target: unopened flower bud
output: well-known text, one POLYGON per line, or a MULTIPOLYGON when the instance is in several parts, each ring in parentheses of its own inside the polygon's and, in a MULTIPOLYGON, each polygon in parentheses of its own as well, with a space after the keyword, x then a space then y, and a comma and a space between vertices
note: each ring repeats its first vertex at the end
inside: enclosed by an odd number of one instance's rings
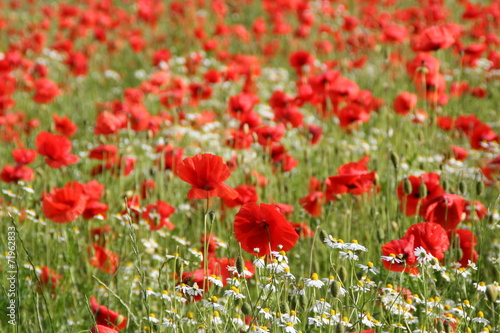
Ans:
POLYGON ((399 163, 399 157, 395 152, 391 150, 390 153, 390 158, 393 165, 396 170, 398 169, 399 163))
POLYGON ((484 191, 485 186, 483 181, 482 179, 480 180, 476 183, 476 193, 477 195, 481 195, 484 191))
POLYGON ((238 256, 235 263, 237 272, 241 275, 244 273, 244 265, 245 267, 244 259, 240 256, 238 256))
POLYGON ((467 191, 466 183, 463 180, 459 182, 458 187, 460 193, 463 194, 467 191))
POLYGON ((346 282, 348 273, 346 267, 344 266, 340 266, 337 273, 339 278, 341 282, 345 283, 346 282))
POLYGON ((497 287, 493 284, 488 284, 486 288, 486 296, 488 300, 492 303, 495 303, 497 299, 498 295, 498 292, 497 287))
POLYGON ((427 187, 423 181, 422 181, 419 187, 419 197, 422 198, 426 198, 428 194, 428 190, 427 187))
POLYGON ((252 312, 252 309, 249 303, 248 302, 244 302, 241 306, 241 310, 243 314, 247 315, 245 316, 250 316, 252 312))
POLYGON ((403 187, 405 194, 409 195, 410 194, 412 193, 412 186, 411 181, 407 178, 404 179, 403 187))
POLYGON ((447 180, 446 179, 442 179, 441 184, 442 187, 445 192, 448 192, 449 186, 449 184, 447 180))
POLYGON ((336 298, 339 296, 340 292, 340 287, 338 282, 337 281, 333 281, 330 286, 330 292, 333 297, 336 298))

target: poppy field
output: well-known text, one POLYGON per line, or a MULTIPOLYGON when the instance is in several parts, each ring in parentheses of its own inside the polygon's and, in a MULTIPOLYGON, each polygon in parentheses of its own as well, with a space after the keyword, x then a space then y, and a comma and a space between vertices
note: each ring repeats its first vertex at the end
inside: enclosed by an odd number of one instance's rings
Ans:
POLYGON ((0 3, 0 332, 37 332, 108 333, 213 332, 331 332, 337 333, 428 332, 500 332, 500 1, 294 0, 79 0, 67 1, 7 0, 0 3))

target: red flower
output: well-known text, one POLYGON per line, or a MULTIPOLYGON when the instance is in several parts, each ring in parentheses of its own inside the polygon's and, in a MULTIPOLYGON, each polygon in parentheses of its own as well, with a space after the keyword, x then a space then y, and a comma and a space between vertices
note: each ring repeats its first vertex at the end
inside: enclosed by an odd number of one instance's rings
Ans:
POLYGON ((1 180, 7 183, 16 183, 19 181, 32 181, 35 176, 33 169, 20 165, 15 166, 7 165, 1 170, 0 177, 1 180))
POLYGON ((295 244, 299 237, 293 227, 277 209, 272 205, 261 203, 260 206, 255 203, 247 203, 241 207, 240 211, 236 214, 234 224, 234 231, 236 238, 240 243, 244 250, 254 255, 262 256, 270 254, 270 251, 289 251, 295 244), (254 251, 259 248, 258 252, 254 251))
POLYGON ((348 193, 358 195, 369 191, 374 184, 376 173, 375 171, 371 172, 368 171, 367 164, 369 160, 369 156, 364 156, 360 161, 348 163, 338 168, 338 175, 329 177, 326 182, 327 186, 327 199, 332 200, 334 195, 348 193))
POLYGON ((412 49, 415 51, 424 51, 422 52, 432 51, 440 49, 445 49, 449 47, 455 43, 455 39, 454 32, 446 24, 441 26, 434 26, 427 28, 420 33, 412 42, 412 49))
POLYGON ((64 136, 60 135, 54 135, 47 132, 43 131, 38 134, 36 141, 36 145, 38 149, 39 154, 46 157, 45 162, 52 168, 60 168, 63 166, 74 164, 78 162, 78 156, 70 154, 72 148, 72 144, 70 140, 64 136))
POLYGON ((112 328, 105 326, 101 325, 97 325, 93 327, 90 330, 91 333, 118 333, 118 331, 112 328))
POLYGON ((412 176, 407 177, 411 184, 412 190, 409 194, 404 193, 404 182, 400 183, 397 190, 398 198, 400 202, 400 210, 405 212, 406 216, 413 216, 417 214, 417 207, 420 202, 420 207, 430 199, 436 196, 444 193, 444 190, 439 183, 440 179, 440 175, 436 173, 423 173, 420 177, 412 176), (422 182, 427 190, 427 195, 421 198, 420 189, 422 182))
POLYGON ((409 227, 405 235, 407 238, 411 235, 414 236, 414 248, 423 247, 427 253, 429 253, 439 260, 441 260, 444 258, 444 254, 449 248, 450 244, 448 236, 446 232, 442 226, 436 223, 422 222, 424 223, 418 223, 409 227))
POLYGON ((52 289, 56 289, 60 283, 61 278, 62 278, 60 274, 57 273, 51 269, 46 266, 42 267, 41 272, 39 277, 40 283, 41 285, 45 285, 52 289))
POLYGON ((124 126, 123 120, 119 117, 105 110, 103 113, 99 115, 96 121, 96 125, 94 130, 94 134, 100 134, 107 135, 115 133, 124 126))
POLYGON ((455 229, 460 222, 465 218, 465 207, 466 203, 465 199, 458 195, 450 194, 445 193, 437 196, 423 204, 420 210, 420 215, 427 221, 437 223, 444 227, 448 231, 455 229))
POLYGON ((149 224, 151 230, 158 230, 163 227, 167 227, 168 229, 172 230, 176 227, 168 220, 170 215, 175 212, 175 208, 170 205, 166 202, 158 200, 155 204, 150 204, 146 206, 142 216, 149 224))
POLYGON ((411 110, 415 108, 417 104, 417 95, 405 91, 400 94, 395 98, 394 103, 394 108, 395 112, 399 114, 404 115, 408 114, 411 110))
POLYGON ((61 94, 61 92, 55 83, 51 80, 47 78, 42 78, 37 79, 34 83, 34 87, 36 91, 35 95, 33 97, 34 101, 41 104, 46 104, 52 102, 54 98, 55 98, 61 94))
POLYGON ((453 146, 455 145, 451 146, 451 150, 455 159, 459 161, 461 161, 465 159, 469 154, 467 150, 459 146, 453 146))
POLYGON ((240 194, 223 182, 230 176, 231 171, 220 156, 209 154, 199 154, 192 157, 185 158, 178 166, 175 173, 184 181, 192 185, 191 189, 188 193, 188 199, 206 199, 210 197, 228 197, 232 199, 236 198, 240 194))
POLYGON ((53 113, 52 117, 54 121, 55 125, 55 130, 60 133, 67 137, 71 137, 77 132, 78 128, 78 126, 73 123, 68 117, 59 117, 53 113))
POLYGON ((254 186, 248 185, 240 185, 235 188, 239 195, 233 199, 227 198, 223 198, 224 205, 230 208, 241 206, 246 203, 251 202, 256 202, 259 200, 257 192, 254 186))
POLYGON ((415 266, 417 263, 414 253, 415 246, 414 245, 414 236, 412 235, 402 237, 400 240, 393 240, 387 243, 382 246, 382 260, 385 268, 392 271, 401 272, 405 272, 410 273, 415 275, 418 274, 418 270, 415 266))
POLYGON ((292 225, 299 236, 303 238, 309 238, 314 237, 315 233, 314 231, 310 229, 308 224, 304 223, 292 223, 292 225))
POLYGON ((118 267, 119 263, 119 259, 117 254, 96 244, 93 244, 92 247, 88 247, 87 252, 93 255, 89 259, 89 264, 97 268, 105 273, 111 274, 115 273, 118 267))
POLYGON ((491 127, 485 124, 481 124, 476 126, 475 126, 470 137, 470 144, 473 149, 483 150, 487 148, 489 142, 500 142, 499 136, 491 129, 491 127))
POLYGON ((271 143, 276 143, 280 142, 285 133, 286 129, 284 123, 280 123, 274 127, 268 126, 264 126, 257 129, 256 130, 257 135, 258 139, 258 143, 263 146, 267 146, 273 144, 271 143))
POLYGON ((298 76, 302 76, 304 66, 308 65, 310 66, 314 64, 314 57, 308 52, 303 50, 299 50, 291 54, 289 58, 290 65, 295 69, 298 76))
POLYGON ((104 160, 110 160, 115 158, 118 152, 118 148, 114 145, 101 145, 97 147, 92 149, 89 153, 89 158, 93 159, 104 160))
POLYGON ((87 197, 84 193, 82 184, 78 182, 69 182, 62 188, 55 188, 48 194, 43 194, 42 210, 45 216, 57 223, 66 223, 74 220, 84 212, 87 201, 87 197))
POLYGON ((91 310, 94 315, 96 323, 100 331, 102 328, 103 330, 102 332, 107 333, 102 327, 106 327, 115 330, 121 330, 127 326, 127 317, 124 316, 110 309, 103 305, 100 305, 94 297, 90 297, 91 310))
POLYGON ((30 163, 34 161, 37 155, 38 154, 36 150, 24 149, 15 149, 13 150, 12 151, 12 155, 17 165, 25 165, 30 163))
POLYGON ((459 237, 459 245, 462 252, 462 257, 458 260, 462 267, 467 267, 469 261, 475 263, 477 260, 479 255, 475 249, 477 243, 477 239, 475 235, 469 230, 462 229, 458 229, 451 233, 450 234, 450 239, 456 233, 459 237))

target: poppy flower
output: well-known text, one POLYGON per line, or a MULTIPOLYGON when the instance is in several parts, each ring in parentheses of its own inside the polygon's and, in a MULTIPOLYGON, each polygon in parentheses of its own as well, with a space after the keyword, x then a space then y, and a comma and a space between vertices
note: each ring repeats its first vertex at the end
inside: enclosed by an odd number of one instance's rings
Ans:
POLYGON ((226 165, 221 157, 210 154, 199 154, 192 157, 187 157, 180 163, 175 171, 179 178, 191 185, 191 189, 187 194, 188 199, 207 199, 211 197, 227 197, 234 199, 239 195, 238 192, 227 185, 223 182, 230 176, 231 172, 230 168, 226 165))
POLYGON ((239 195, 233 199, 227 198, 223 198, 224 205, 230 208, 237 207, 249 202, 256 202, 259 200, 257 192, 254 186, 248 185, 240 185, 235 188, 239 195))
POLYGON ((425 173, 418 177, 412 175, 408 177, 408 181, 410 182, 412 191, 408 195, 404 191, 404 182, 400 183, 397 189, 397 193, 400 204, 400 210, 405 212, 405 216, 413 216, 417 214, 417 208, 420 203, 420 207, 430 199, 445 192, 440 183, 440 175, 436 173, 425 173), (422 197, 420 190, 422 183, 426 188, 426 196, 422 197))
POLYGON ((167 227, 168 229, 172 230, 176 227, 170 222, 169 217, 170 215, 175 212, 175 208, 170 205, 166 202, 159 200, 154 204, 150 204, 146 206, 142 216, 149 224, 151 230, 158 230, 163 227, 167 227))
POLYGON ((5 165, 2 169, 0 173, 0 179, 7 183, 16 183, 19 181, 30 181, 34 180, 35 174, 32 168, 20 165, 13 166, 9 165, 5 165))
POLYGON ((466 214, 465 208, 466 204, 466 200, 462 197, 458 195, 445 193, 445 194, 438 195, 424 203, 420 209, 420 215, 428 222, 432 222, 437 223, 444 227, 448 231, 455 229, 460 222, 465 218, 466 214))
POLYGON ((445 49, 453 45, 455 42, 454 30, 453 32, 448 25, 442 25, 440 26, 432 26, 425 29, 412 41, 412 49, 415 51, 423 51, 421 52, 434 51, 440 49, 445 49))
POLYGON ((24 149, 13 149, 12 151, 12 155, 17 165, 25 165, 30 163, 34 161, 38 153, 36 150, 24 149))
POLYGON ((483 150, 487 147, 490 142, 500 142, 499 136, 493 131, 491 127, 485 124, 481 124, 474 127, 472 133, 469 138, 470 138, 470 144, 473 149, 483 150))
POLYGON ((42 77, 38 79, 34 82, 34 88, 36 92, 33 97, 34 101, 40 104, 46 104, 52 102, 55 98, 61 94, 61 91, 53 81, 47 78, 42 77))
POLYGON ((121 128, 125 126, 123 120, 119 117, 107 111, 105 111, 99 115, 96 121, 95 129, 94 130, 94 134, 100 134, 107 135, 115 133, 121 128))
POLYGON ((248 203, 243 205, 235 217, 234 226, 234 231, 236 238, 240 243, 244 250, 254 255, 262 256, 270 254, 270 251, 289 251, 295 244, 299 237, 294 228, 276 208, 274 205, 264 204, 248 203))
POLYGON ((256 129, 257 139, 258 137, 258 143, 262 146, 268 146, 274 143, 279 143, 284 135, 286 130, 284 123, 278 123, 275 127, 267 126, 263 126, 256 129))
MULTIPOLYGON (((103 305, 100 305, 94 297, 90 297, 89 302, 90 300, 91 309, 96 321, 97 326, 101 326, 113 329, 118 331, 125 328, 127 325, 128 318, 114 311, 103 305)), ((107 333, 108 332, 103 330, 103 332, 107 333)), ((101 329, 101 327, 98 328, 101 329)))
POLYGON ((369 156, 366 156, 357 162, 348 163, 338 168, 338 175, 331 176, 326 181, 327 188, 326 192, 328 200, 334 200, 334 196, 338 194, 350 193, 355 195, 359 195, 369 191, 374 185, 376 175, 376 171, 370 172, 368 171, 367 164, 369 161, 369 156))
POLYGON ((475 200, 467 200, 465 208, 466 212, 466 216, 465 220, 470 221, 477 221, 482 219, 486 217, 488 213, 488 210, 483 203, 480 202, 475 200))
POLYGON ((315 233, 314 231, 310 229, 309 225, 305 223, 301 223, 297 222, 298 223, 292 223, 292 225, 299 236, 303 238, 309 238, 314 237, 315 233))
POLYGON ((41 268, 41 272, 39 276, 39 280, 41 285, 47 286, 51 289, 56 289, 60 283, 62 276, 51 269, 46 266, 45 266, 41 268))
POLYGON ((417 95, 416 95, 406 91, 401 93, 395 98, 394 103, 394 108, 395 112, 399 114, 404 115, 408 114, 411 110, 415 108, 417 104, 417 95))
POLYGON ((303 74, 303 70, 304 66, 308 65, 309 66, 313 65, 315 60, 313 56, 308 52, 303 50, 299 50, 291 54, 289 58, 290 65, 294 68, 298 76, 300 76, 303 74))
POLYGON ((55 130, 60 133, 67 137, 72 137, 77 132, 78 128, 78 126, 73 123, 68 117, 59 117, 53 113, 52 117, 55 124, 55 130))
POLYGON ((458 229, 449 234, 450 238, 455 234, 459 236, 459 245, 462 252, 462 257, 458 261, 463 267, 467 267, 469 261, 475 263, 479 256, 475 248, 477 241, 477 237, 469 230, 462 229, 458 229))
POLYGON ((382 246, 382 259, 384 267, 388 270, 399 272, 403 272, 410 273, 414 275, 418 274, 418 268, 416 267, 417 261, 414 252, 415 247, 414 244, 414 235, 409 235, 397 240, 393 240, 387 243, 382 246))
POLYGON ((89 259, 89 264, 95 267, 105 273, 111 274, 115 273, 118 267, 119 263, 119 259, 117 254, 111 251, 96 244, 93 244, 92 247, 88 247, 87 251, 91 255, 89 259))
POLYGON ((456 160, 461 161, 465 159, 466 159, 469 154, 467 150, 459 146, 456 146, 454 145, 450 147, 453 155, 456 160))
POLYGON ((92 149, 89 153, 89 158, 93 159, 104 160, 110 160, 115 158, 118 152, 118 148, 114 145, 101 145, 92 149))
POLYGON ((78 156, 70 154, 72 148, 72 144, 69 139, 62 135, 54 135, 47 132, 43 131, 38 134, 35 142, 38 149, 39 154, 46 157, 45 162, 52 168, 60 168, 63 166, 74 164, 78 162, 78 156))
POLYGON ((83 186, 78 182, 69 182, 62 188, 55 188, 49 193, 43 195, 42 204, 42 210, 45 216, 57 223, 67 223, 73 221, 83 213, 85 209, 87 201, 87 197, 84 193, 83 186))
POLYGON ((118 333, 118 331, 112 328, 106 326, 100 325, 95 325, 97 326, 93 326, 90 330, 91 333, 118 333))
POLYGON ((436 223, 424 222, 422 223, 418 223, 409 227, 406 232, 405 236, 414 236, 414 248, 423 247, 427 253, 429 253, 433 256, 439 260, 441 260, 444 258, 444 254, 449 248, 450 244, 448 236, 446 232, 442 226, 436 223))

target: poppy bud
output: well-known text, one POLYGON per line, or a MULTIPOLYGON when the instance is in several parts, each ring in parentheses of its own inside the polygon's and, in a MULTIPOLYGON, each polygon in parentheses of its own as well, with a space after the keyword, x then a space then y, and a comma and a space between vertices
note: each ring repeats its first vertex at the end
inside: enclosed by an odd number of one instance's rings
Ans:
POLYGON ((397 232, 399 229, 399 227, 396 221, 392 221, 391 224, 391 228, 392 226, 393 231, 397 232))
POLYGON ((427 187, 423 181, 422 180, 419 189, 419 197, 422 198, 426 198, 428 194, 428 190, 427 187))
POLYGON ((441 183, 441 185, 444 191, 447 192, 448 192, 449 186, 449 184, 447 180, 445 179, 443 179, 441 183))
POLYGON ((488 300, 492 303, 495 303, 497 299, 498 295, 498 291, 495 285, 491 284, 488 284, 486 288, 486 296, 488 300))
POLYGON ((245 264, 243 258, 240 256, 238 256, 236 260, 236 269, 238 273, 238 274, 242 275, 244 272, 244 268, 245 264))
POLYGON ((379 242, 383 242, 385 239, 385 233, 383 229, 381 228, 380 227, 377 231, 377 238, 379 242))
POLYGON ((408 194, 412 193, 412 186, 411 181, 407 178, 405 178, 403 185, 404 192, 408 195, 408 194))
POLYGON ((176 266, 176 272, 181 276, 183 272, 183 265, 184 267, 183 260, 180 258, 176 258, 176 262, 175 260, 176 266))
POLYGON ((483 179, 479 180, 476 184, 476 191, 477 195, 481 195, 484 191, 485 186, 483 181, 481 180, 483 179))
POLYGON ((444 323, 444 328, 446 333, 450 333, 453 332, 453 327, 447 322, 444 323))
POLYGON ((209 214, 211 224, 212 223, 213 223, 215 219, 215 215, 216 216, 214 211, 210 211, 209 214))
POLYGON ((290 306, 292 309, 297 310, 298 306, 298 300, 297 296, 290 296, 288 299, 290 306))
POLYGON ((442 332, 444 329, 444 323, 441 321, 437 321, 436 326, 436 328, 438 332, 442 332))
POLYGON ((340 266, 337 273, 339 278, 341 282, 345 283, 345 282, 347 278, 348 273, 347 272, 347 268, 346 270, 345 266, 340 266))
POLYGON ((252 312, 252 309, 249 303, 248 302, 244 302, 241 306, 241 309, 242 313, 246 316, 250 316, 252 312))
POLYGON ((298 296, 298 305, 300 309, 305 309, 307 305, 307 296, 304 294, 298 296))
POLYGON ((328 234, 322 229, 320 229, 320 238, 321 242, 325 243, 323 242, 325 241, 323 240, 328 239, 328 234))
POLYGON ((345 329, 343 324, 337 324, 335 328, 335 333, 345 333, 345 329))
POLYGON ((422 142, 423 140, 424 142, 424 135, 422 131, 420 131, 417 133, 417 137, 418 141, 422 142))
POLYGON ((390 153, 390 158, 393 165, 396 170, 398 169, 399 161, 399 157, 395 152, 391 150, 390 153))
POLYGON ((115 323, 113 323, 117 326, 120 326, 126 318, 127 317, 122 316, 124 315, 119 315, 117 318, 115 323))
POLYGON ((336 298, 339 296, 340 292, 340 287, 338 282, 334 280, 330 286, 330 292, 333 297, 336 298))
POLYGON ((460 193, 463 194, 467 191, 467 188, 465 183, 463 180, 459 182, 458 187, 460 193))

